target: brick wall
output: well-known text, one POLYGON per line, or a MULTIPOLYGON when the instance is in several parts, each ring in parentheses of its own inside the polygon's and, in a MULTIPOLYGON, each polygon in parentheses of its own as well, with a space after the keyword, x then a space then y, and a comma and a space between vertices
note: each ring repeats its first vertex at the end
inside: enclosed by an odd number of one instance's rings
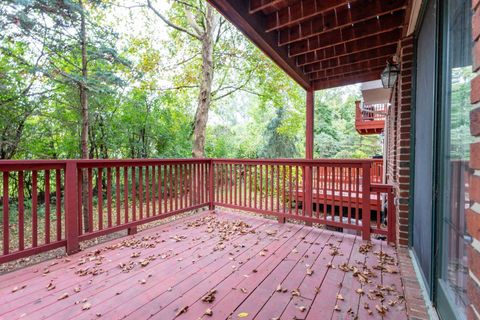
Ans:
POLYGON ((474 43, 473 50, 473 68, 477 75, 473 80, 471 84, 471 102, 473 105, 470 118, 471 134, 476 137, 475 142, 471 144, 470 154, 470 166, 474 172, 470 177, 470 195, 471 205, 467 212, 467 231, 473 237, 473 241, 471 245, 468 249, 469 277, 467 288, 467 292, 470 302, 470 307, 467 309, 468 319, 480 319, 480 38, 480 0, 473 0, 472 4, 474 12, 472 22, 472 34, 474 43))
POLYGON ((410 174, 410 145, 412 86, 413 48, 413 38, 409 37, 402 40, 400 45, 400 49, 398 53, 400 65, 400 74, 395 89, 387 125, 387 183, 393 184, 397 201, 397 238, 400 245, 408 246, 408 229, 410 174))

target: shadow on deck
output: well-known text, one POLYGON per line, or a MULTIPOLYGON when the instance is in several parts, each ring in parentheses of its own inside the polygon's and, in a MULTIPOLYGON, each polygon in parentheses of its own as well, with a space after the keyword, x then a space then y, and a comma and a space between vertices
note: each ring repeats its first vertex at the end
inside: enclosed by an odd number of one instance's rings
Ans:
POLYGON ((398 273, 397 256, 395 249, 376 239, 366 243, 360 237, 297 224, 281 224, 269 219, 229 212, 219 212, 215 214, 204 213, 177 220, 164 225, 149 229, 135 235, 102 244, 66 258, 53 260, 0 276, 0 319, 92 319, 96 318, 115 319, 121 318, 136 319, 228 319, 356 319, 407 319, 401 279, 398 273))

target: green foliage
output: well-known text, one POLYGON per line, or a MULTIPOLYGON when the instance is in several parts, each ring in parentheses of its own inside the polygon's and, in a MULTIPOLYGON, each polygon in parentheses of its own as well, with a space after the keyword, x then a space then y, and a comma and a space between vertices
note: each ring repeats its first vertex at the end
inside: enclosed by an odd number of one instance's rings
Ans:
MULTIPOLYGON (((197 102, 198 80, 201 68, 200 43, 182 32, 166 27, 148 10, 140 8, 126 8, 128 1, 84 1, 87 20, 89 75, 85 80, 81 75, 81 56, 78 33, 81 8, 77 0, 60 1, 48 0, 8 0, 0 4, 0 158, 28 159, 45 158, 63 159, 80 157, 80 116, 78 83, 85 83, 88 88, 90 111, 89 153, 92 158, 190 157, 192 147, 192 123, 197 102)), ((214 59, 215 74, 206 140, 207 157, 270 158, 304 157, 305 137, 305 92, 267 58, 235 28, 218 16, 223 27, 215 42, 214 59)), ((354 158, 370 157, 381 152, 378 136, 364 137, 358 135, 354 129, 355 101, 359 96, 358 87, 350 87, 316 92, 315 107, 315 157, 354 158)), ((153 3, 179 26, 188 27, 188 14, 183 4, 159 0, 153 3)), ((188 5, 200 7, 207 5, 204 0, 187 0, 188 5)), ((195 23, 202 26, 202 15, 192 15, 195 23)))

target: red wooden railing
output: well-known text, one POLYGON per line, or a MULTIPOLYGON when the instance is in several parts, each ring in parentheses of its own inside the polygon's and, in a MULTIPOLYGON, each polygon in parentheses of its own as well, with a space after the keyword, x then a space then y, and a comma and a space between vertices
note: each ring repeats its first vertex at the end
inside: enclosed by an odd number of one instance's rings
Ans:
POLYGON ((214 205, 277 216, 281 220, 294 219, 362 232, 364 239, 370 238, 370 233, 387 235, 389 241, 395 241, 393 194, 391 186, 377 184, 379 175, 374 172, 378 161, 368 160, 300 160, 294 159, 266 160, 196 159, 136 160, 0 161, 0 170, 2 177, 2 209, 0 255, 0 263, 25 257, 60 247, 66 247, 68 254, 79 250, 79 242, 126 229, 133 234, 138 225, 207 206, 213 209, 214 205))
POLYGON ((384 103, 380 104, 368 104, 357 102, 356 107, 356 121, 384 121, 386 117, 386 113, 388 109, 388 104, 384 103))

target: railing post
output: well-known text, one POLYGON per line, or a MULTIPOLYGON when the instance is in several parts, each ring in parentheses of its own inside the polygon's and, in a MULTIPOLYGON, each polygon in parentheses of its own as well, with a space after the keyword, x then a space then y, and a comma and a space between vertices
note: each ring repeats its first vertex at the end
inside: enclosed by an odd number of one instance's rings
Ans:
MULTIPOLYGON (((304 216, 308 217, 312 217, 313 200, 312 181, 312 175, 313 167, 310 165, 308 165, 304 167, 305 171, 304 170, 305 187, 304 206, 303 211, 304 209, 304 216)), ((307 220, 306 225, 308 226, 312 226, 312 222, 307 220)))
POLYGON ((359 100, 355 101, 356 109, 356 114, 355 118, 356 122, 358 122, 362 120, 361 108, 360 107, 361 101, 357 101, 359 100))
POLYGON ((388 218, 387 225, 387 242, 390 243, 396 244, 396 213, 394 201, 394 197, 393 188, 390 188, 388 193, 386 194, 388 195, 387 200, 388 201, 387 206, 388 213, 387 214, 387 220, 388 218))
POLYGON ((210 159, 209 166, 209 208, 210 210, 214 210, 215 208, 214 203, 215 201, 214 196, 215 192, 214 187, 214 163, 213 159, 210 159))
POLYGON ((367 162, 362 165, 362 223, 363 233, 362 231, 363 240, 370 240, 370 234, 371 228, 370 224, 371 214, 370 209, 371 193, 370 189, 371 185, 370 178, 370 169, 371 163, 367 162))
POLYGON ((77 162, 74 160, 67 160, 66 163, 64 187, 65 209, 65 219, 66 247, 67 254, 72 254, 80 250, 79 243, 78 215, 81 213, 78 210, 78 201, 81 201, 78 197, 78 188, 82 186, 78 186, 78 173, 77 162))

